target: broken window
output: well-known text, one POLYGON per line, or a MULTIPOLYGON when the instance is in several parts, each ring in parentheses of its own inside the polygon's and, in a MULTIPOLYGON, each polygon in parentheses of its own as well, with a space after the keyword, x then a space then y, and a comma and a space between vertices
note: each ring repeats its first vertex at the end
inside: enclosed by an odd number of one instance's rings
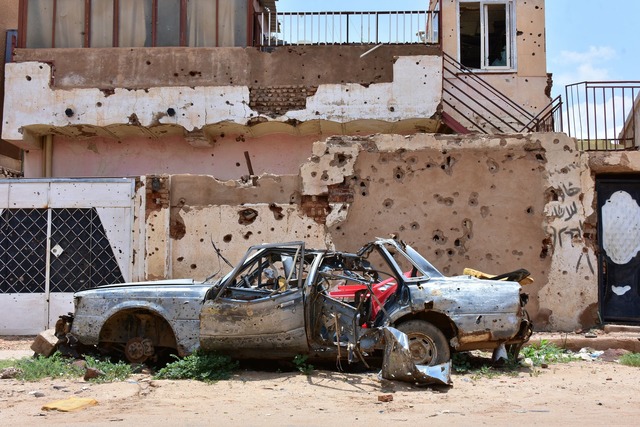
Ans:
POLYGON ((513 36, 513 1, 495 1, 491 0, 481 1, 472 1, 460 0, 459 7, 459 51, 460 61, 464 66, 475 69, 510 69, 514 67, 513 36))

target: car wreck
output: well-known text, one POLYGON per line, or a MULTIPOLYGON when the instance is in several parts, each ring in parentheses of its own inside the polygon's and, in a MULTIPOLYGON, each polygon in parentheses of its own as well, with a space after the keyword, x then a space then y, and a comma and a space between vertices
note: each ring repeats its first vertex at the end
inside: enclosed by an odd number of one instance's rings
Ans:
POLYGON ((379 239, 366 245, 356 253, 306 249, 303 242, 253 246, 231 271, 218 280, 170 280, 109 285, 79 292, 74 295, 75 313, 62 317, 55 329, 60 344, 67 347, 90 346, 137 364, 152 361, 170 354, 185 356, 197 350, 223 353, 238 359, 280 359, 306 355, 313 359, 360 361, 383 357, 382 375, 386 378, 425 383, 449 383, 451 351, 494 350, 494 355, 517 354, 533 330, 525 308, 527 297, 518 281, 526 280, 528 273, 524 270, 494 277, 477 273, 446 277, 409 245, 394 239, 379 239))

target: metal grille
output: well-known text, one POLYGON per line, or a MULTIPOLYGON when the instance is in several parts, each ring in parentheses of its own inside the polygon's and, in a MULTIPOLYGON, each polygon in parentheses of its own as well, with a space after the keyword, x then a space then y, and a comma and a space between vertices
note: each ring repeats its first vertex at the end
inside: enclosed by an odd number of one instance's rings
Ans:
POLYGON ((73 292, 106 284, 123 282, 124 280, 98 215, 95 209, 55 209, 52 213, 50 292, 73 292))
MULTIPOLYGON (((96 209, 51 209, 50 273, 49 292, 73 292, 105 284, 124 282, 123 277, 97 213, 96 209)), ((46 280, 48 209, 5 209, 0 216, 0 293, 46 293, 46 280)))
POLYGON ((4 209, 0 218, 0 293, 45 293, 46 269, 46 248, 48 215, 46 209, 4 209))

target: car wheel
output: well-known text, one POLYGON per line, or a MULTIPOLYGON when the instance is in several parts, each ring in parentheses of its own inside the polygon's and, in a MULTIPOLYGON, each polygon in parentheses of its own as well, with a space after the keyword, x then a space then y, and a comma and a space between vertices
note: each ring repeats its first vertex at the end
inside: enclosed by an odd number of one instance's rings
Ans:
POLYGON ((397 325, 396 328, 406 334, 409 340, 409 347, 412 357, 413 363, 432 366, 444 363, 450 360, 450 348, 447 339, 440 329, 428 322, 421 320, 412 320, 397 325))

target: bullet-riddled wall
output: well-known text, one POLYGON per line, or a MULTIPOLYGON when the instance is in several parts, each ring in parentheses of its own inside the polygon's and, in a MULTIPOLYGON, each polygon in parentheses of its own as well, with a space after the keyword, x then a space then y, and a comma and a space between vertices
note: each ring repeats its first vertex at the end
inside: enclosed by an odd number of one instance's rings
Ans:
POLYGON ((249 245, 267 242, 305 240, 308 247, 355 251, 369 240, 394 234, 414 246, 447 275, 461 274, 465 266, 497 274, 521 268, 530 270, 537 281, 526 290, 531 296, 528 308, 538 328, 569 330, 593 325, 596 320, 594 306, 597 301, 597 267, 591 231, 594 227, 593 202, 594 186, 586 155, 575 150, 575 141, 561 134, 537 134, 489 137, 465 137, 422 134, 411 136, 336 137, 313 145, 313 154, 300 168, 300 176, 265 175, 241 181, 219 181, 210 176, 182 175, 142 178, 138 192, 139 218, 146 218, 137 228, 138 253, 136 261, 138 278, 187 277, 204 278, 220 268, 211 241, 233 262, 237 262, 249 245))

